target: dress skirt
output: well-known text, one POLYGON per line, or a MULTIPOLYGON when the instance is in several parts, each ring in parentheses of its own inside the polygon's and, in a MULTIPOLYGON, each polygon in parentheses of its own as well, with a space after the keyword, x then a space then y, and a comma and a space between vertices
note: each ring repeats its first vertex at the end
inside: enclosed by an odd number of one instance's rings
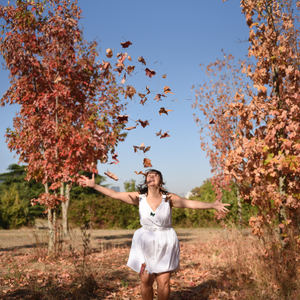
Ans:
MULTIPOLYGON (((141 265, 146 264, 145 269, 149 274, 174 271, 179 269, 180 248, 177 236, 174 230, 171 226, 170 222, 167 224, 152 216, 154 212, 152 211, 152 215, 146 202, 144 205, 140 202, 140 211, 142 210, 144 216, 147 212, 144 211, 148 209, 150 213, 146 215, 151 216, 150 220, 156 219, 156 222, 144 225, 134 233, 129 258, 127 264, 130 268, 137 272, 141 272, 141 265), (161 225, 163 226, 156 226, 161 225)), ((164 202, 155 212, 158 216, 163 216, 165 211, 167 215, 171 214, 171 210, 168 202, 164 202)), ((167 218, 163 218, 165 222, 167 218)), ((141 199, 145 201, 146 198, 141 199)))

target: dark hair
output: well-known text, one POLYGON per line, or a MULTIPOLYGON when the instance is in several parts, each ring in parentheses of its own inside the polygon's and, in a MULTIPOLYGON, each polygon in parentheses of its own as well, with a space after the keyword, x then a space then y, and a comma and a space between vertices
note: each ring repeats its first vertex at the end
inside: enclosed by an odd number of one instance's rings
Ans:
POLYGON ((141 194, 148 194, 147 177, 148 174, 152 172, 156 172, 159 176, 160 177, 160 181, 161 185, 160 190, 161 193, 166 195, 169 193, 161 186, 165 184, 163 181, 163 177, 161 172, 155 169, 149 169, 145 171, 147 172, 145 173, 144 174, 145 178, 143 182, 139 185, 137 187, 140 195, 141 194))

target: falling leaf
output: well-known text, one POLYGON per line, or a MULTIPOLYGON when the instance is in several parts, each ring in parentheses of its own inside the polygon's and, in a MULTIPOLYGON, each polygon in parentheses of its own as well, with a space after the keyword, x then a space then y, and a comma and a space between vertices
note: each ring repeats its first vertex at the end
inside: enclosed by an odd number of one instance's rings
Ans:
POLYGON ((118 59, 119 57, 118 61, 120 64, 124 64, 123 63, 128 55, 127 53, 121 53, 117 54, 118 59))
POLYGON ((135 126, 127 127, 126 126, 125 130, 131 130, 136 128, 137 126, 136 124, 135 126))
POLYGON ((174 110, 166 109, 163 107, 161 107, 159 111, 160 116, 163 112, 164 113, 168 115, 168 112, 172 112, 174 110))
POLYGON ((131 86, 127 86, 127 89, 125 93, 125 98, 126 100, 127 96, 132 100, 132 98, 136 92, 135 88, 131 86))
POLYGON ((149 86, 146 87, 147 92, 147 96, 150 92, 149 86))
POLYGON ((107 54, 105 55, 109 58, 111 58, 113 55, 112 49, 108 48, 107 50, 106 48, 106 52, 107 54))
POLYGON ((174 93, 170 91, 172 90, 167 86, 164 87, 164 92, 165 94, 169 93, 173 94, 174 93))
POLYGON ((161 76, 163 77, 161 78, 167 78, 166 74, 165 74, 161 76))
POLYGON ((156 132, 156 136, 160 136, 161 135, 161 131, 163 130, 160 130, 157 134, 156 132))
POLYGON ((161 99, 161 97, 167 97, 165 95, 161 94, 157 94, 154 98, 154 100, 157 100, 157 102, 159 101, 163 101, 161 99))
POLYGON ((138 58, 139 63, 140 62, 144 65, 146 65, 146 63, 143 57, 141 56, 139 57, 138 58))
POLYGON ((118 154, 116 152, 114 155, 113 153, 112 159, 113 159, 119 162, 118 158, 117 160, 118 154))
POLYGON ((144 105, 147 100, 147 97, 143 98, 145 99, 141 99, 140 104, 144 105))
POLYGON ((128 119, 129 115, 118 115, 117 118, 118 122, 121 123, 128 123, 128 119))
POLYGON ((130 55, 128 55, 128 60, 131 61, 132 61, 132 59, 130 55))
POLYGON ((209 124, 215 124, 215 123, 214 119, 210 119, 209 124))
POLYGON ((135 67, 136 66, 132 66, 128 65, 126 70, 129 75, 130 75, 130 73, 134 71, 135 67))
POLYGON ((134 148, 134 153, 138 152, 137 151, 137 150, 141 150, 144 151, 145 150, 145 146, 143 142, 140 146, 133 146, 134 148))
POLYGON ((148 152, 150 150, 151 146, 149 146, 143 150, 144 153, 148 152))
POLYGON ((124 73, 123 77, 120 83, 123 84, 125 83, 126 79, 126 73, 124 73))
POLYGON ((142 175, 146 176, 146 173, 144 173, 141 171, 138 172, 136 171, 133 172, 136 173, 138 175, 142 175))
POLYGON ((162 134, 161 134, 160 138, 164 138, 169 137, 171 136, 167 133, 170 131, 168 131, 166 132, 162 134))
POLYGON ((140 150, 144 150, 145 148, 145 146, 143 142, 139 147, 140 150))
POLYGON ((108 62, 106 62, 102 60, 102 65, 100 65, 100 69, 108 70, 110 66, 110 63, 108 62))
POLYGON ((103 173, 106 175, 110 178, 116 181, 118 181, 118 178, 114 173, 110 172, 107 170, 107 172, 103 173))
POLYGON ((133 44, 129 41, 125 41, 127 42, 120 43, 123 48, 127 48, 131 45, 133 44))
POLYGON ((142 98, 143 98, 147 95, 144 94, 138 93, 138 95, 142 98))
POLYGON ((118 72, 118 76, 120 76, 124 68, 122 66, 120 67, 116 68, 113 70, 118 72))
POLYGON ((114 155, 113 153, 112 159, 116 161, 109 163, 112 164, 118 164, 119 162, 118 158, 117 160, 118 155, 116 152, 114 155))
POLYGON ((148 120, 143 121, 139 119, 140 120, 135 121, 138 122, 139 122, 144 129, 148 124, 149 126, 149 124, 148 120))
POLYGON ((146 75, 147 76, 149 76, 151 78, 157 73, 153 70, 151 70, 147 68, 145 69, 146 75))
POLYGON ((143 164, 145 168, 152 167, 151 160, 147 158, 144 158, 143 163, 143 164))

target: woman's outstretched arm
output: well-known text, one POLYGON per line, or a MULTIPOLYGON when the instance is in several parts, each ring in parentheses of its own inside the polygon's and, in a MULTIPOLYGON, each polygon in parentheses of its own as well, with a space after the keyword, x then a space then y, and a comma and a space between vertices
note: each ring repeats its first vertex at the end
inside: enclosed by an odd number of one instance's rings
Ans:
POLYGON ((85 176, 81 176, 79 180, 79 184, 84 187, 90 187, 105 195, 110 197, 124 202, 128 204, 138 205, 139 203, 139 193, 137 192, 117 192, 111 189, 95 184, 94 174, 93 174, 91 179, 85 176))
POLYGON ((226 212, 230 211, 224 206, 230 206, 230 204, 224 204, 221 202, 217 201, 213 203, 204 202, 192 200, 187 200, 189 199, 182 198, 175 194, 170 194, 171 198, 172 206, 173 206, 177 208, 182 208, 201 209, 215 209, 219 212, 226 212))

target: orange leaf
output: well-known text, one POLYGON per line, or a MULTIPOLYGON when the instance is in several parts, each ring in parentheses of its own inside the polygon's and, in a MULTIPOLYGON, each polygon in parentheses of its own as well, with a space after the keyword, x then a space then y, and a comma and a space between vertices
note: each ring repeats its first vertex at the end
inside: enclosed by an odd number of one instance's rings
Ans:
POLYGON ((138 56, 138 61, 145 65, 146 65, 146 63, 143 57, 141 55, 139 58, 138 56))
POLYGON ((144 158, 143 163, 145 168, 150 167, 152 167, 151 160, 147 158, 144 158))
POLYGON ((106 48, 106 52, 107 54, 105 55, 109 58, 111 58, 113 55, 112 49, 108 48, 107 50, 106 48))
POLYGON ((170 131, 168 131, 166 132, 162 134, 161 134, 160 138, 164 138, 169 137, 171 136, 167 133, 170 131))
POLYGON ((174 93, 170 91, 172 90, 167 86, 164 87, 164 92, 165 94, 169 93, 173 94, 174 93))
POLYGON ((172 110, 167 109, 167 110, 163 107, 161 107, 159 111, 160 116, 163 112, 164 113, 168 115, 168 112, 174 111, 172 110))
POLYGON ((110 172, 107 170, 107 172, 103 173, 106 175, 110 178, 116 181, 118 181, 118 178, 114 173, 110 172))

